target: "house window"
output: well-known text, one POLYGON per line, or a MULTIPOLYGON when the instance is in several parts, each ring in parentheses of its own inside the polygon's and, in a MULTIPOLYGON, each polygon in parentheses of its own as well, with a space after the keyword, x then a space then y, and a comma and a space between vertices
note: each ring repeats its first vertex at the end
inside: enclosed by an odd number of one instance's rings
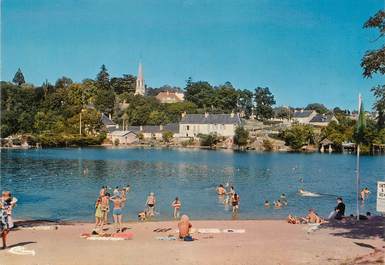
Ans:
POLYGON ((186 130, 189 130, 189 127, 191 126, 187 125, 186 128, 186 130))

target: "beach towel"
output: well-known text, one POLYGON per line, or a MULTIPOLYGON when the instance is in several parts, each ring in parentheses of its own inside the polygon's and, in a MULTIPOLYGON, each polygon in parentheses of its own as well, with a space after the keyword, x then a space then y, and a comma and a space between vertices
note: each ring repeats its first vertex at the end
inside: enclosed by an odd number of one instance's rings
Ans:
POLYGON ((245 229, 223 229, 222 232, 225 233, 244 233, 246 232, 245 229))
POLYGON ((103 241, 116 241, 125 240, 127 239, 114 237, 109 237, 93 236, 89 236, 91 237, 86 237, 87 240, 103 241))
POLYGON ((178 239, 174 236, 160 236, 155 238, 155 239, 159 240, 172 241, 178 239))
POLYGON ((221 233, 220 229, 214 228, 201 228, 197 229, 198 231, 198 233, 205 234, 214 234, 221 233))
POLYGON ((319 229, 320 224, 318 223, 310 223, 308 224, 306 229, 307 233, 310 233, 315 231, 319 229))
POLYGON ((26 247, 20 246, 15 246, 17 247, 13 247, 9 250, 9 254, 10 253, 18 255, 30 255, 35 256, 35 251, 33 250, 28 250, 24 248, 26 247))
POLYGON ((58 226, 48 225, 50 226, 36 226, 24 227, 20 227, 21 230, 33 230, 40 231, 57 230, 58 228, 58 226))

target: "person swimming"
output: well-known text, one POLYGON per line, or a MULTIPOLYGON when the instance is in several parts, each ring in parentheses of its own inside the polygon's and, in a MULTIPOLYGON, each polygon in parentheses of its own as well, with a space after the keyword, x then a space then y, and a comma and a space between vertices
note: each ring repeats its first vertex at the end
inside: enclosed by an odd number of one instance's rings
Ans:
POLYGON ((298 192, 299 194, 300 195, 306 197, 316 197, 320 196, 320 194, 312 192, 306 191, 305 190, 301 188, 301 190, 300 188, 298 192))
POLYGON ((221 195, 225 195, 226 193, 226 191, 223 185, 221 183, 216 189, 217 194, 223 196, 221 195))
POLYGON ((277 208, 282 208, 282 204, 280 200, 276 200, 278 201, 274 201, 274 207, 277 208))
POLYGON ((269 208, 270 206, 270 202, 267 200, 265 200, 264 205, 265 208, 269 208))
POLYGON ((288 205, 288 203, 285 193, 282 193, 280 197, 281 202, 286 206, 288 205))

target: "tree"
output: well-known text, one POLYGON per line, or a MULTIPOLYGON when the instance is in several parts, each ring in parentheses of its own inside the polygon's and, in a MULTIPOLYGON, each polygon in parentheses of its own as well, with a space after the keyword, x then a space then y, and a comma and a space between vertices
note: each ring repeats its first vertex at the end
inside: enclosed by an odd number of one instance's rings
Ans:
MULTIPOLYGON (((361 61, 361 66, 363 69, 363 76, 367 78, 371 78, 375 74, 385 75, 385 46, 383 43, 381 48, 371 50, 366 52, 361 61)), ((377 100, 374 105, 374 107, 378 113, 378 128, 385 128, 385 85, 380 85, 371 89, 377 100)), ((374 28, 379 30, 379 35, 376 40, 385 37, 385 11, 380 9, 374 16, 369 18, 366 22, 363 27, 366 28, 374 28)))
POLYGON ((314 133, 313 129, 314 128, 309 125, 293 125, 293 126, 289 128, 282 132, 281 136, 285 142, 285 144, 291 147, 292 149, 297 150, 301 149, 303 146, 311 143, 314 142, 314 133))
POLYGON ((371 90, 373 93, 376 99, 376 101, 374 104, 374 108, 377 110, 378 114, 378 118, 377 122, 379 129, 385 128, 385 85, 379 85, 377 86, 372 88, 371 90))
POLYGON ((97 76, 96 83, 97 81, 97 86, 102 89, 109 89, 110 87, 109 74, 107 69, 104 64, 103 64, 100 69, 101 69, 97 76))
POLYGON ((247 145, 248 140, 249 136, 249 133, 244 127, 240 126, 235 129, 234 142, 234 144, 238 145, 238 147, 244 146, 247 145))
POLYGON ((208 108, 212 106, 214 99, 214 95, 215 93, 213 87, 207 82, 203 81, 193 82, 189 81, 186 86, 185 99, 186 100, 192 102, 198 106, 198 108, 208 108))
POLYGON ((112 77, 110 83, 111 87, 115 93, 119 95, 120 94, 127 92, 128 93, 135 93, 136 84, 136 80, 135 76, 131 75, 124 74, 123 77, 112 77))
POLYGON ((274 115, 273 109, 272 107, 276 102, 273 96, 268 87, 263 88, 258 86, 255 90, 255 100, 256 106, 255 110, 257 118, 261 120, 271 119, 274 115))
POLYGON ((213 106, 215 107, 222 112, 227 113, 231 113, 231 112, 236 110, 237 106, 238 97, 238 93, 237 92, 230 82, 227 82, 223 85, 221 85, 215 89, 215 93, 214 98, 212 102, 213 106))
POLYGON ((164 131, 162 134, 162 138, 164 142, 169 143, 170 141, 173 137, 173 133, 169 131, 164 131))
POLYGON ((71 84, 72 86, 73 82, 72 79, 71 79, 67 77, 64 76, 60 78, 56 81, 55 86, 57 88, 68 88, 71 84))
POLYGON ((252 91, 245 89, 243 90, 239 90, 237 91, 238 95, 237 110, 239 112, 243 112, 246 118, 248 118, 251 116, 253 107, 253 95, 252 91))
POLYGON ((18 68, 18 70, 15 74, 13 80, 14 83, 20 86, 21 85, 25 83, 24 75, 23 74, 20 68, 18 68))
POLYGON ((320 103, 310 103, 312 104, 308 104, 305 109, 308 110, 314 110, 318 113, 320 114, 324 114, 330 111, 322 104, 320 103))
POLYGON ((200 134, 199 133, 198 138, 200 138, 200 145, 203 146, 212 147, 218 143, 219 141, 219 139, 215 132, 212 134, 200 134))
POLYGON ((95 98, 95 103, 94 101, 95 106, 100 112, 107 113, 112 113, 113 111, 114 106, 115 102, 115 96, 113 92, 108 90, 99 90, 96 95, 95 98))

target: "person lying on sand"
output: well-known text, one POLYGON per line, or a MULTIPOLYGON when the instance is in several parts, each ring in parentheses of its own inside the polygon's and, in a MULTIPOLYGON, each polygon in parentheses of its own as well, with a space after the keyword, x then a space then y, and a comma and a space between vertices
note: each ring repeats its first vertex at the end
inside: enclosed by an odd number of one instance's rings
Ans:
POLYGON ((289 213, 287 220, 288 223, 293 224, 306 224, 307 222, 307 220, 305 218, 301 217, 297 217, 290 214, 289 213))
POLYGON ((223 185, 221 183, 216 189, 217 195, 225 195, 226 191, 223 185))
POLYGON ((182 215, 182 216, 178 224, 179 236, 180 239, 186 239, 184 238, 189 237, 191 238, 190 234, 190 230, 192 226, 192 225, 189 220, 189 217, 186 215, 182 215))

